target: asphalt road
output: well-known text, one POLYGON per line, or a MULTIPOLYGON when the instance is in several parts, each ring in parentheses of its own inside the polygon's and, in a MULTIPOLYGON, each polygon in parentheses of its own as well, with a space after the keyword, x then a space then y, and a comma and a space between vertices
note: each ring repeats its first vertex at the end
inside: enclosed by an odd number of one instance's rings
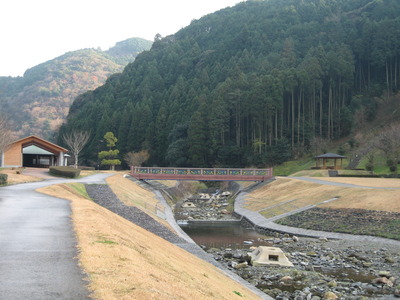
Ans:
POLYGON ((41 194, 33 191, 37 188, 56 183, 76 181, 97 183, 101 182, 108 175, 100 174, 78 180, 49 180, 42 182, 14 185, 0 188, 0 299, 10 299, 14 300, 23 299, 89 299, 89 293, 85 281, 85 277, 78 265, 77 257, 76 241, 70 217, 71 211, 68 201, 41 194))

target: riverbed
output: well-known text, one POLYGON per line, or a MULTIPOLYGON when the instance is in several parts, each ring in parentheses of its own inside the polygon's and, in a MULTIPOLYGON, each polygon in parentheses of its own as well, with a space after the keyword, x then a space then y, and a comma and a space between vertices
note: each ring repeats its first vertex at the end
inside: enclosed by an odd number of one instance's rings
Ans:
POLYGON ((345 240, 336 240, 303 238, 277 233, 272 237, 259 234, 251 228, 243 228, 238 221, 231 221, 235 218, 223 210, 228 200, 223 198, 213 201, 200 199, 200 197, 191 197, 189 206, 185 209, 180 211, 180 215, 188 218, 181 227, 191 238, 218 261, 250 283, 275 299, 288 300, 349 299, 355 300, 370 299, 393 299, 400 296, 400 252, 397 246, 380 244, 372 242, 360 242, 345 240), (249 255, 254 248, 265 245, 281 248, 294 266, 290 268, 278 266, 266 266, 260 267, 252 266, 249 255))

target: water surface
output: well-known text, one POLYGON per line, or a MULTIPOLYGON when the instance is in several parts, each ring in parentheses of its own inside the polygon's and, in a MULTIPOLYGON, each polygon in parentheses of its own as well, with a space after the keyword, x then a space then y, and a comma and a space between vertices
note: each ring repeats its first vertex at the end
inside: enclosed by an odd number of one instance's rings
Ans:
POLYGON ((258 233, 253 229, 246 228, 242 227, 239 221, 235 222, 220 222, 204 221, 202 222, 196 222, 192 223, 190 222, 186 225, 180 225, 183 230, 199 245, 203 245, 209 248, 222 248, 243 249, 247 249, 253 246, 270 245, 262 239, 265 239, 269 237, 258 233))

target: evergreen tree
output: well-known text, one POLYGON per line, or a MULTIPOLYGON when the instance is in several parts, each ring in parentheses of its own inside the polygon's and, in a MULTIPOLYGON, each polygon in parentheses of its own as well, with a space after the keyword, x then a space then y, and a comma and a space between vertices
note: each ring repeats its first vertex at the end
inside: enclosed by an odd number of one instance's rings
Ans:
POLYGON ((102 151, 98 153, 98 156, 101 160, 101 164, 106 166, 110 166, 110 170, 114 170, 116 165, 120 165, 121 161, 117 158, 119 153, 119 149, 113 149, 111 148, 115 147, 118 140, 114 135, 112 132, 107 132, 104 136, 105 142, 106 140, 106 146, 110 149, 107 151, 102 151))

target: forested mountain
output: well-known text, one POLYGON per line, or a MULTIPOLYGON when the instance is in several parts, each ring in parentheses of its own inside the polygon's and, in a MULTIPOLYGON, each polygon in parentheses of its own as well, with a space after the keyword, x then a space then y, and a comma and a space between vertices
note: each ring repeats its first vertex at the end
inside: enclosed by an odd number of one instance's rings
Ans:
POLYGON ((122 74, 111 76, 103 86, 79 96, 72 106, 66 124, 61 127, 60 134, 78 129, 91 131, 91 140, 83 155, 87 163, 94 162, 104 134, 111 130, 119 139, 117 146, 122 154, 147 148, 152 156, 147 164, 165 166, 259 166, 272 165, 307 152, 317 138, 332 140, 347 136, 358 122, 373 120, 377 106, 376 97, 389 97, 399 89, 400 19, 400 0, 270 0, 242 2, 234 7, 221 10, 193 22, 173 35, 156 39, 150 51, 140 54, 133 63, 128 65, 122 74))
POLYGON ((117 63, 124 66, 134 61, 137 55, 145 50, 149 50, 151 48, 152 42, 144 39, 138 38, 133 38, 118 42, 117 42, 115 46, 104 52, 109 55, 112 60, 117 63))
POLYGON ((58 128, 64 120, 73 101, 78 95, 102 85, 110 75, 121 71, 128 63, 133 61, 139 52, 150 49, 152 42, 137 38, 133 38, 118 43, 113 47, 106 51, 87 49, 69 52, 61 56, 27 70, 22 77, 0 77, 0 112, 8 116, 12 122, 17 136, 21 137, 34 134, 46 138, 50 138, 58 128))

